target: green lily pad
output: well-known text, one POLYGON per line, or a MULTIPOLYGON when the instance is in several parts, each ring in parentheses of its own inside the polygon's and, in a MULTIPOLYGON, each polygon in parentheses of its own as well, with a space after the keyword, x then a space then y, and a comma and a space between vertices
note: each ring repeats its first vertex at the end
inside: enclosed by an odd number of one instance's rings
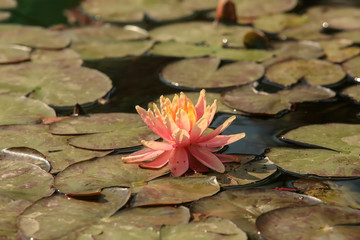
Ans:
POLYGON ((341 39, 347 39, 351 40, 355 43, 359 44, 360 42, 360 30, 354 30, 352 31, 345 31, 334 34, 334 38, 341 39))
POLYGON ((345 73, 340 66, 330 63, 326 61, 313 59, 299 59, 297 60, 293 60, 282 62, 272 65, 267 69, 266 73, 266 77, 271 81, 285 85, 290 85, 295 83, 299 80, 303 78, 310 84, 315 85, 328 85, 337 83, 345 77, 345 73))
POLYGON ((246 233, 237 227, 234 223, 229 220, 215 217, 210 217, 204 220, 196 222, 194 221, 190 223, 173 226, 167 226, 161 229, 161 239, 166 240, 176 240, 187 239, 190 235, 195 240, 206 240, 210 239, 231 240, 246 240, 247 238, 246 233))
MULTIPOLYGON (((30 51, 31 49, 24 46, 11 45, 5 44, 0 44, 0 64, 9 63, 16 63, 26 61, 30 59, 30 51)), ((0 21, 1 19, 1 12, 0 14, 0 21)))
POLYGON ((360 52, 360 48, 358 47, 351 47, 350 44, 351 46, 354 42, 348 39, 332 39, 334 40, 322 41, 319 42, 324 50, 326 55, 327 60, 332 62, 339 63, 358 55, 360 52))
POLYGON ((304 15, 290 14, 277 14, 273 15, 269 15, 261 16, 253 22, 254 27, 268 33, 277 33, 289 27, 293 27, 300 26, 304 24, 309 22, 309 20, 308 16, 304 15))
POLYGON ((54 192, 53 183, 53 176, 35 165, 29 163, 17 161, 0 161, 0 176, 1 180, 0 187, 0 194, 7 196, 14 199, 19 199, 31 201, 35 201, 43 197, 50 196, 54 192))
POLYGON ((360 234, 360 227, 357 225, 360 220, 360 211, 350 208, 330 205, 320 204, 322 205, 310 206, 303 206, 279 209, 263 214, 257 219, 256 224, 260 232, 261 236, 269 240, 281 240, 298 238, 296 239, 336 239, 349 240, 358 238, 360 234))
POLYGON ((313 86, 302 84, 296 85, 292 88, 279 91, 275 93, 269 93, 258 91, 253 87, 257 86, 250 84, 242 87, 229 90, 222 93, 222 101, 225 105, 243 112, 255 114, 264 114, 273 115, 285 110, 290 110, 293 102, 299 102, 314 101, 326 99, 333 97, 337 94, 329 89, 318 86, 313 86))
POLYGON ((0 24, 0 43, 4 44, 15 44, 24 45, 29 47, 51 49, 60 49, 64 48, 70 44, 70 40, 64 34, 60 32, 39 27, 35 26, 27 26, 12 24, 0 24))
POLYGON ((359 102, 360 102, 360 85, 354 85, 349 87, 348 87, 341 92, 344 94, 345 94, 355 100, 359 102))
POLYGON ((0 88, 10 92, 14 94, 23 95, 31 93, 29 97, 31 98, 40 100, 50 105, 62 107, 88 103, 96 100, 104 96, 112 87, 112 82, 106 75, 96 70, 82 67, 63 67, 50 64, 30 63, 23 63, 21 64, 16 64, 0 66, 0 73, 2 77, 0 80, 0 88), (85 87, 87 91, 83 91, 85 87))
POLYGON ((22 96, 0 95, 0 103, 1 101, 0 110, 0 125, 18 124, 22 124, 35 123, 39 121, 41 117, 48 117, 56 115, 55 111, 47 105, 41 101, 28 98, 22 96))
POLYGON ((142 21, 145 15, 149 16, 149 17, 158 21, 167 21, 179 19, 192 15, 195 11, 212 9, 216 8, 217 0, 204 1, 200 0, 186 0, 182 1, 172 0, 151 0, 153 1, 139 0, 124 1, 120 3, 116 0, 101 0, 103 1, 95 0, 90 0, 82 3, 82 7, 87 13, 95 16, 105 21, 118 22, 137 22, 142 21))
POLYGON ((305 24, 295 27, 288 28, 279 33, 279 37, 284 40, 288 39, 303 40, 323 40, 330 39, 331 36, 323 33, 321 32, 323 29, 321 23, 311 22, 306 24, 305 24))
POLYGON ((255 219, 263 213, 267 212, 274 209, 290 206, 312 205, 321 203, 321 201, 315 198, 309 197, 305 195, 268 189, 239 189, 235 190, 230 190, 221 192, 215 196, 202 199, 193 203, 191 207, 191 212, 194 214, 204 216, 215 216, 228 219, 235 223, 238 227, 246 232, 251 236, 256 235, 255 224, 255 219))
POLYGON ((164 80, 176 86, 191 88, 224 88, 226 87, 243 85, 258 80, 264 73, 264 68, 262 65, 251 62, 242 61, 229 64, 219 67, 221 60, 218 58, 195 58, 193 59, 186 59, 167 65, 162 71, 162 76, 164 80))
POLYGON ((56 188, 65 193, 82 194, 98 192, 101 188, 113 186, 121 186, 128 187, 145 182, 168 173, 170 172, 166 167, 159 170, 147 169, 142 169, 136 164, 129 164, 123 163, 121 159, 123 155, 114 155, 83 162, 78 164, 74 164, 58 174, 55 179, 55 184, 56 188))
POLYGON ((55 195, 51 197, 40 200, 23 212, 18 219, 18 226, 20 231, 28 238, 45 239, 56 239, 60 237, 65 236, 77 229, 98 223, 102 218, 109 217, 126 204, 130 196, 130 190, 126 188, 114 188, 103 189, 102 193, 103 201, 98 202, 94 202, 72 199, 62 195, 55 195))
POLYGON ((349 60, 342 64, 343 68, 346 72, 348 74, 352 77, 357 81, 360 79, 360 67, 359 69, 360 63, 360 56, 353 58, 349 60))
POLYGON ((16 0, 2 0, 0 3, 0 9, 9 9, 14 8, 18 5, 17 4, 16 0))
POLYGON ((122 113, 108 113, 104 114, 92 114, 88 116, 82 116, 65 119, 55 123, 50 126, 50 132, 54 134, 70 135, 87 134, 87 135, 73 137, 68 140, 69 144, 81 148, 99 150, 106 150, 132 147, 141 145, 141 140, 155 140, 159 138, 152 130, 145 125, 138 114, 122 113))
POLYGON ((79 54, 74 51, 70 49, 65 49, 53 51, 49 50, 39 49, 35 49, 31 54, 31 61, 37 63, 43 64, 51 62, 53 64, 59 66, 67 67, 74 66, 81 66, 83 62, 79 54))
POLYGON ((50 171, 51 167, 50 163, 47 161, 45 156, 37 150, 25 147, 11 147, 13 148, 8 148, 0 150, 0 160, 2 161, 6 160, 7 161, 17 161, 30 163, 39 167, 45 171, 48 172, 50 171))
POLYGON ((51 163, 52 168, 52 172, 57 172, 62 170, 73 163, 90 159, 96 157, 104 156, 110 152, 108 151, 93 151, 71 147, 67 142, 68 136, 59 136, 53 135, 48 132, 48 126, 40 125, 11 125, 7 126, 0 126, 0 149, 15 147, 26 147, 35 149, 45 155, 47 160, 51 163))
POLYGON ((193 177, 188 178, 184 177, 181 178, 169 178, 150 181, 147 185, 142 188, 137 194, 133 205, 136 206, 162 205, 167 204, 177 204, 194 201, 204 197, 210 196, 216 193, 221 189, 215 177, 201 177, 199 178, 193 177))

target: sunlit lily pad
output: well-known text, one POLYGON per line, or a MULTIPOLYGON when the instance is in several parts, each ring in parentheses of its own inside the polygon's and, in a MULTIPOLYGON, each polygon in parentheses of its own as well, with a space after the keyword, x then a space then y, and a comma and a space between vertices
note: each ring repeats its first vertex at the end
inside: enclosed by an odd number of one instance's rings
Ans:
POLYGON ((299 80, 303 78, 311 85, 328 85, 337 83, 345 77, 345 73, 340 66, 330 63, 326 61, 313 59, 299 59, 297 60, 292 60, 275 64, 269 67, 266 72, 266 77, 271 81, 285 85, 290 85, 295 83, 299 80))
POLYGON ((29 97, 31 98, 40 100, 50 105, 62 107, 88 103, 96 100, 104 96, 112 87, 112 82, 106 75, 96 70, 82 67, 63 67, 50 64, 30 63, 24 63, 20 64, 16 64, 0 66, 0 73, 2 77, 0 80, 1 89, 15 94, 22 95, 31 93, 29 97))
POLYGON ((261 236, 268 240, 272 240, 305 239, 336 239, 349 240, 358 238, 360 234, 360 228, 358 224, 360 220, 360 211, 351 208, 343 207, 321 204, 322 205, 310 206, 303 206, 279 209, 263 214, 257 219, 256 224, 260 232, 261 236))
POLYGON ((54 31, 39 27, 35 26, 25 26, 13 24, 2 24, 0 27, 0 43, 13 44, 25 45, 26 46, 38 48, 53 49, 60 49, 64 48, 70 44, 70 39, 60 32, 54 31))
POLYGON ((355 30, 351 31, 345 31, 334 34, 334 37, 340 39, 347 39, 351 40, 355 43, 360 43, 360 30, 355 30))
POLYGON ((348 87, 341 92, 344 94, 345 94, 355 100, 359 102, 360 102, 360 85, 356 85, 348 87))
POLYGON ((236 7, 236 12, 239 18, 254 18, 272 14, 284 12, 288 11, 292 9, 296 6, 298 1, 296 0, 276 0, 269 2, 271 1, 253 0, 244 0, 240 1, 235 1, 236 7))
POLYGON ((170 171, 166 168, 162 168, 161 170, 143 169, 136 164, 127 164, 122 162, 121 157, 125 155, 114 155, 100 158, 73 165, 58 174, 55 179, 55 185, 61 192, 68 193, 80 194, 97 192, 102 188, 112 186, 122 186, 129 187, 135 184, 144 182, 166 174, 170 171))
POLYGON ((121 3, 117 0, 89 0, 82 3, 82 6, 87 13, 95 16, 105 21, 118 22, 137 22, 142 21, 145 15, 146 15, 153 19, 160 21, 166 21, 180 19, 191 15, 198 10, 204 10, 215 9, 218 0, 210 0, 206 1, 200 0, 186 0, 182 1, 172 0, 152 0, 154 1, 138 0, 122 1, 121 3))
POLYGON ((294 27, 302 25, 310 21, 306 15, 288 14, 276 14, 274 15, 268 15, 262 16, 254 21, 254 27, 268 33, 277 33, 289 27, 294 27))
POLYGON ((9 17, 10 19, 11 13, 10 12, 4 11, 0 11, 0 21, 3 21, 8 19, 9 17))
POLYGON ((84 116, 69 118, 55 123, 50 126, 50 132, 54 134, 72 135, 87 134, 87 135, 73 137, 69 139, 69 143, 74 146, 87 149, 102 150, 109 150, 113 149, 133 147, 141 145, 141 140, 155 140, 159 138, 148 126, 144 124, 139 115, 127 113, 108 113, 106 114, 92 114, 88 116, 84 116))
POLYGON ((151 181, 138 192, 135 198, 134 206, 160 205, 167 204, 178 204, 186 202, 194 201, 204 197, 210 196, 216 193, 221 189, 215 177, 203 177, 197 178, 193 177, 187 178, 183 177, 181 178, 169 178, 151 181))
MULTIPOLYGON (((13 45, 4 44, 0 44, 0 64, 9 63, 14 63, 26 61, 30 59, 30 50, 32 49, 23 46, 13 45)), ((0 17, 1 19, 1 14, 0 17)))
POLYGON ((350 44, 351 46, 354 42, 348 39, 333 39, 335 40, 321 41, 319 42, 324 50, 326 55, 326 59, 332 62, 339 63, 358 55, 360 52, 360 48, 355 46, 351 47, 350 44))
POLYGON ((50 62, 55 65, 67 67, 74 66, 81 66, 83 62, 79 54, 74 51, 70 49, 65 49, 53 51, 49 50, 39 49, 37 49, 31 53, 31 60, 32 62, 41 63, 48 63, 50 62))
POLYGON ((320 23, 311 22, 306 24, 295 27, 288 28, 279 33, 279 37, 282 39, 287 39, 306 40, 325 40, 330 38, 332 36, 323 33, 321 32, 323 28, 322 27, 321 23, 320 23))
POLYGON ((227 64, 220 67, 221 60, 218 58, 196 58, 192 59, 186 59, 171 63, 162 70, 162 76, 164 80, 175 86, 190 88, 224 88, 226 87, 243 85, 258 79, 264 74, 264 68, 262 65, 251 62, 246 62, 244 61, 227 64))
POLYGON ((353 58, 347 61, 342 65, 344 70, 352 77, 356 80, 359 81, 360 77, 360 56, 353 58))
POLYGON ((299 194, 268 189, 238 189, 236 190, 230 190, 219 193, 215 196, 202 199, 193 203, 191 209, 192 214, 207 216, 215 216, 231 220, 241 229, 251 235, 256 235, 255 224, 255 219, 260 215, 271 210, 284 207, 291 206, 312 205, 322 203, 318 199, 299 194))
POLYGON ((282 90, 275 93, 268 93, 256 90, 252 84, 229 90, 222 93, 222 99, 223 103, 231 108, 234 108, 240 111, 255 114, 266 114, 273 115, 285 110, 290 110, 293 102, 299 102, 314 101, 326 99, 333 97, 336 95, 332 90, 318 86, 313 86, 301 84, 288 89, 282 90))
POLYGON ((206 240, 210 239, 229 240, 246 240, 247 238, 246 233, 237 227, 234 223, 229 220, 215 217, 210 217, 204 220, 196 222, 194 221, 190 223, 173 226, 167 226, 161 229, 160 235, 162 240, 178 240, 187 239, 190 235, 195 240, 206 240))
POLYGON ((90 159, 96 157, 104 156, 110 152, 108 151, 93 151, 71 147, 67 142, 68 136, 57 136, 53 135, 48 132, 48 126, 40 125, 11 125, 7 126, 0 126, 0 149, 15 147, 26 147, 35 149, 45 155, 47 160, 52 164, 52 172, 56 172, 62 170, 69 165, 73 163, 90 159))
POLYGON ((18 219, 18 225, 21 232, 26 236, 30 238, 41 239, 56 239, 72 232, 77 229, 98 223, 102 218, 109 217, 113 214, 120 208, 126 204, 130 196, 130 190, 126 188, 110 188, 102 190, 103 200, 98 202, 78 200, 69 198, 63 195, 57 195, 40 200, 22 213, 18 219))
POLYGON ((56 115, 54 110, 44 103, 38 100, 27 98, 22 96, 0 95, 0 125, 17 124, 23 124, 39 122, 40 117, 48 117, 56 115))
POLYGON ((0 5, 0 9, 7 9, 14 8, 18 5, 17 4, 16 0, 1 0, 0 5))
POLYGON ((272 57, 273 53, 269 51, 265 50, 254 49, 230 48, 224 48, 220 46, 211 46, 209 47, 205 46, 201 46, 184 43, 170 41, 161 43, 155 45, 150 52, 155 55, 169 56, 180 57, 201 57, 205 56, 216 57, 223 59, 232 60, 236 61, 243 60, 261 62, 272 57))

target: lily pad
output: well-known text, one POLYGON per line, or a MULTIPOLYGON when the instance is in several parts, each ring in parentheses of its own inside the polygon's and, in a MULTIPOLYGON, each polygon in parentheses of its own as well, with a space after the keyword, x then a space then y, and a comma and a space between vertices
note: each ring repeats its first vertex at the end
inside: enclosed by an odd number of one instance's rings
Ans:
POLYGON ((96 100, 104 96, 112 87, 112 82, 106 75, 96 70, 82 67, 63 67, 50 64, 30 63, 23 63, 21 64, 17 64, 0 66, 0 72, 2 76, 0 83, 1 89, 8 91, 14 94, 23 95, 30 93, 30 98, 37 99, 42 101, 48 104, 60 107, 71 106, 78 104, 85 104, 96 100), (83 91, 85 87, 87 91, 83 91))
POLYGON ((216 193, 221 189, 215 177, 202 177, 198 178, 194 177, 187 178, 183 177, 181 178, 169 178, 150 181, 147 185, 142 188, 137 194, 133 205, 136 206, 160 205, 167 204, 177 204, 194 201, 204 197, 210 196, 216 193))
POLYGON ((50 117, 56 115, 55 111, 47 105, 41 101, 28 98, 22 96, 0 95, 0 103, 1 101, 0 110, 0 125, 18 124, 22 124, 35 123, 39 121, 41 117, 50 117))
POLYGON ((139 115, 127 113, 108 113, 104 114, 92 114, 88 117, 84 116, 69 118, 55 123, 50 126, 50 132, 54 134, 70 135, 87 134, 87 135, 72 137, 69 139, 69 143, 74 146, 87 149, 102 150, 107 150, 133 147, 141 145, 141 140, 155 140, 159 138, 155 133, 144 124, 139 115))
POLYGON ((337 83, 345 77, 345 73, 340 66, 330 63, 326 61, 313 59, 300 59, 296 60, 292 60, 275 64, 269 67, 266 72, 266 77, 271 81, 285 85, 290 85, 295 83, 299 80, 303 78, 310 84, 315 85, 328 85, 337 83))
POLYGON ((13 24, 2 24, 0 27, 0 43, 4 44, 13 44, 24 45, 29 47, 51 49, 60 49, 64 48, 70 44, 70 40, 65 35, 60 32, 53 30, 49 30, 41 27, 33 26, 25 26, 13 24))
POLYGON ((53 50, 35 49, 31 54, 31 61, 37 63, 43 64, 51 62, 53 64, 59 66, 67 67, 74 66, 81 66, 83 62, 79 54, 72 50, 71 49, 53 50))
POLYGON ((255 114, 264 114, 273 115, 285 110, 290 110, 293 102, 299 102, 314 101, 326 99, 333 97, 336 95, 332 90, 318 86, 313 86, 302 84, 297 85, 289 89, 282 90, 275 93, 268 93, 256 90, 252 84, 229 90, 222 93, 222 101, 225 105, 243 112, 255 114))
POLYGON ((18 5, 17 4, 16 0, 2 0, 0 3, 0 9, 9 9, 14 8, 18 5))
POLYGON ((0 21, 3 21, 8 19, 9 17, 10 19, 11 13, 10 12, 4 11, 0 11, 0 21))
POLYGON ((69 198, 63 195, 55 195, 51 197, 40 200, 23 212, 18 219, 18 226, 20 231, 28 238, 45 239, 56 239, 72 232, 80 228, 95 224, 101 220, 102 218, 109 217, 126 204, 130 196, 130 190, 126 188, 109 188, 103 190, 102 193, 103 201, 95 202, 86 201, 69 198))
POLYGON ((304 24, 309 22, 309 20, 308 16, 304 15, 290 14, 277 14, 273 15, 268 15, 262 16, 254 21, 253 26, 254 24, 254 27, 268 33, 277 33, 289 27, 293 27, 300 26, 304 24))
POLYGON ((306 24, 305 24, 295 27, 288 28, 279 33, 279 37, 284 40, 288 39, 305 40, 323 40, 330 39, 331 35, 328 35, 321 32, 323 29, 321 23, 311 22, 306 24))
MULTIPOLYGON (((0 64, 9 63, 16 63, 26 61, 30 59, 30 51, 31 49, 24 46, 11 45, 5 44, 0 44, 0 64)), ((1 19, 1 14, 0 17, 1 19)))
POLYGON ((322 205, 310 206, 303 206, 279 209, 263 214, 257 219, 256 224, 260 232, 261 236, 269 240, 281 240, 298 238, 296 239, 317 239, 321 238, 326 239, 338 239, 347 240, 356 239, 360 234, 360 227, 357 225, 360 220, 360 211, 350 208, 330 205, 320 204, 322 205))
POLYGON ((351 47, 350 44, 351 46, 354 42, 348 39, 333 39, 335 40, 321 41, 319 42, 324 50, 326 55, 326 59, 332 62, 339 63, 356 56, 360 53, 360 48, 355 46, 351 47))
POLYGON ((360 56, 353 58, 349 60, 342 64, 343 68, 346 72, 348 74, 352 77, 355 79, 353 80, 359 81, 360 77, 360 67, 359 69, 360 63, 360 56))
POLYGON ((354 30, 352 31, 345 31, 334 34, 334 38, 341 39, 347 39, 351 40, 355 43, 359 44, 360 42, 360 30, 354 30))
POLYGON ((231 220, 233 222, 241 229, 253 236, 256 235, 255 224, 255 219, 263 213, 267 212, 274 209, 290 206, 312 205, 321 203, 321 201, 315 198, 309 197, 305 195, 268 189, 238 189, 236 190, 229 190, 221 192, 215 196, 202 199, 193 203, 191 207, 191 212, 194 214, 204 216, 215 216, 231 220))
POLYGON ((90 159, 96 157, 104 156, 110 152, 108 151, 93 151, 71 147, 67 142, 68 136, 57 136, 53 135, 48 132, 48 126, 40 125, 11 125, 7 126, 0 126, 0 149, 15 147, 26 147, 35 149, 45 155, 47 160, 52 164, 52 172, 57 172, 62 170, 73 163, 90 159))
POLYGON ((341 92, 344 94, 345 94, 355 100, 359 102, 360 102, 360 85, 354 85, 349 87, 348 87, 341 92))
POLYGON ((234 223, 229 220, 215 217, 210 217, 204 220, 196 222, 194 221, 190 223, 173 226, 167 226, 161 229, 161 239, 166 240, 179 240, 188 238, 190 235, 195 240, 206 240, 210 239, 229 240, 246 240, 247 238, 246 233, 237 227, 234 223))
POLYGON ((246 62, 244 61, 232 63, 219 67, 221 62, 220 58, 195 58, 193 59, 186 59, 167 65, 162 71, 162 76, 164 80, 172 84, 172 85, 189 88, 224 88, 226 87, 243 85, 258 80, 264 73, 264 68, 262 65, 251 62, 246 62))
POLYGON ((133 185, 140 184, 155 178, 169 173, 169 170, 165 167, 160 170, 144 169, 140 168, 137 164, 129 164, 123 163, 121 159, 123 155, 113 155, 72 165, 58 174, 55 179, 55 184, 56 188, 65 193, 82 194, 98 192, 102 188, 112 186, 118 186, 129 187, 133 185))

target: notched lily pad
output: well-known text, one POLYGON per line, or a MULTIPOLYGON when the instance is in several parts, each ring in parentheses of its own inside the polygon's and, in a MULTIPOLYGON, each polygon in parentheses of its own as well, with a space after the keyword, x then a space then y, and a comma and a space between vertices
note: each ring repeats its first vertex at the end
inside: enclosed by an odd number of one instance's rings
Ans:
POLYGON ((150 181, 147 185, 142 188, 137 194, 133 205, 136 206, 162 205, 167 204, 177 204, 194 201, 204 197, 210 196, 214 194, 220 190, 220 187, 215 177, 202 177, 198 178, 194 177, 187 178, 184 177, 180 178, 169 178, 150 181))
POLYGON ((349 60, 342 64, 343 68, 350 76, 354 78, 354 80, 359 81, 360 77, 360 56, 353 58, 349 60))
POLYGON ((341 92, 344 94, 345 94, 353 99, 358 102, 360 102, 360 85, 356 85, 348 87, 341 92))
POLYGON ((258 80, 264 73, 264 68, 262 65, 251 62, 246 62, 244 61, 227 64, 220 67, 221 60, 218 58, 196 58, 192 59, 186 59, 167 65, 162 71, 162 76, 164 80, 175 86, 190 88, 224 88, 226 87, 243 85, 258 80))
POLYGON ((344 78, 346 74, 339 65, 332 64, 326 61, 313 59, 300 59, 296 60, 292 60, 271 65, 266 72, 266 77, 271 81, 288 86, 295 83, 299 80, 303 78, 311 85, 329 85, 334 84, 338 82, 344 78))
POLYGON ((273 115, 285 110, 290 110, 293 102, 297 102, 316 101, 330 98, 335 96, 335 92, 329 89, 318 86, 313 86, 302 84, 296 85, 292 88, 279 91, 276 93, 268 93, 256 90, 254 85, 250 84, 242 87, 226 91, 222 93, 222 102, 231 108, 234 108, 240 111, 253 114, 264 114, 273 115))
POLYGON ((314 239, 318 238, 329 239, 333 238, 347 240, 356 239, 360 234, 360 228, 358 224, 360 220, 360 211, 350 208, 323 204, 315 206, 303 206, 278 209, 261 215, 256 221, 256 225, 260 232, 261 236, 269 240, 281 240, 298 238, 299 239, 314 239))
POLYGON ((58 174, 55 179, 55 184, 56 188, 65 193, 82 194, 97 192, 103 187, 118 186, 129 187, 133 185, 139 184, 169 173, 169 171, 166 167, 159 170, 145 169, 141 168, 136 164, 127 164, 122 162, 121 157, 125 155, 114 155, 83 162, 84 163, 74 164, 58 174))
POLYGON ((254 27, 268 33, 277 33, 289 27, 293 27, 300 26, 304 24, 309 22, 309 20, 308 16, 304 15, 290 14, 276 14, 274 15, 262 16, 254 21, 254 27))
POLYGON ((359 54, 360 53, 360 49, 359 47, 351 46, 349 46, 353 44, 353 41, 346 39, 332 39, 334 40, 322 41, 319 42, 324 50, 326 55, 326 59, 332 62, 339 63, 351 58, 359 54))
MULTIPOLYGON (((30 59, 30 53, 31 49, 27 47, 23 46, 14 45, 6 44, 0 44, 0 64, 16 63, 26 61, 30 59)), ((0 21, 1 19, 1 11, 0 13, 0 21)))

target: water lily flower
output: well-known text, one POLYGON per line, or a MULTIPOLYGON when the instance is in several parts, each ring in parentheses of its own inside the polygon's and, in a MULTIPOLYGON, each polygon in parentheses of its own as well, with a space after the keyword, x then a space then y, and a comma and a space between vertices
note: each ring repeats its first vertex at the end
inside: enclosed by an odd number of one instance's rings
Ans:
POLYGON ((198 172, 206 172, 210 169, 220 172, 224 172, 225 170, 223 163, 231 161, 231 156, 222 154, 214 154, 226 145, 234 142, 244 137, 245 133, 229 135, 220 135, 231 123, 235 119, 235 115, 231 117, 214 130, 209 133, 203 134, 212 121, 216 111, 216 99, 211 106, 207 106, 205 94, 205 90, 202 90, 195 106, 192 102, 184 93, 180 93, 180 98, 176 93, 172 101, 164 96, 160 96, 160 111, 156 104, 153 104, 153 112, 150 108, 148 111, 136 105, 136 110, 147 125, 151 129, 165 141, 144 141, 140 142, 147 148, 140 150, 122 158, 123 161, 129 163, 140 163, 140 166, 146 168, 161 168, 168 163, 172 174, 175 177, 183 175, 189 168, 198 172))

